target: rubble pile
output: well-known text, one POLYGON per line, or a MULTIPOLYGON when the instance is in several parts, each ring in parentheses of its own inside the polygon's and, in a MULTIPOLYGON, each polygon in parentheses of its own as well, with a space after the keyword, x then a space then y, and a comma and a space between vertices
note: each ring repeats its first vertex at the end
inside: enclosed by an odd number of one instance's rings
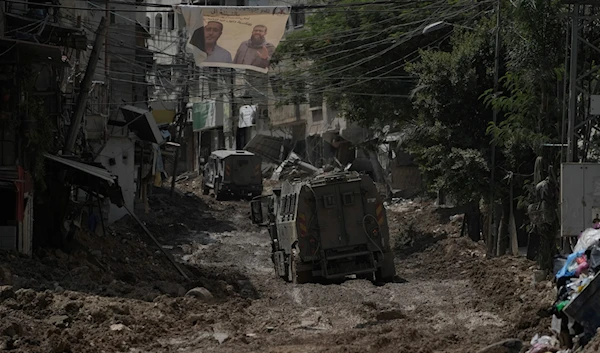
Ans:
POLYGON ((291 180, 299 178, 304 179, 311 178, 318 174, 323 172, 322 169, 317 168, 308 163, 302 161, 302 158, 292 151, 289 156, 278 166, 272 174, 271 180, 291 180))
POLYGON ((418 199, 412 200, 397 198, 392 198, 390 202, 386 202, 385 205, 387 212, 391 240, 398 255, 402 257, 415 252, 421 251, 433 243, 446 238, 459 236, 461 227, 464 210, 460 208, 442 208, 437 206, 431 202, 426 202, 418 199))

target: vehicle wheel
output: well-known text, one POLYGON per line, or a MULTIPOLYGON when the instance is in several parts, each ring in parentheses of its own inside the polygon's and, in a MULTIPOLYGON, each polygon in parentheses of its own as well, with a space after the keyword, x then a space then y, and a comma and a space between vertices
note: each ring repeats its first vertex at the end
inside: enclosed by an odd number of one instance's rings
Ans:
POLYGON ((393 282, 396 277, 396 273, 394 259, 394 252, 387 252, 383 254, 377 254, 380 265, 377 269, 375 273, 375 283, 382 283, 393 282))
POLYGON ((312 275, 311 271, 297 271, 297 265, 300 259, 297 255, 297 251, 294 247, 290 256, 290 272, 291 282, 294 284, 301 284, 308 283, 312 281, 312 275))
POLYGON ((394 275, 389 275, 390 273, 394 273, 396 269, 389 269, 379 268, 375 273, 374 280, 375 278, 375 283, 390 283, 394 281, 394 275))
POLYGON ((223 194, 221 191, 220 183, 219 182, 215 182, 214 186, 214 192, 216 200, 220 200, 219 201, 223 200, 223 194))

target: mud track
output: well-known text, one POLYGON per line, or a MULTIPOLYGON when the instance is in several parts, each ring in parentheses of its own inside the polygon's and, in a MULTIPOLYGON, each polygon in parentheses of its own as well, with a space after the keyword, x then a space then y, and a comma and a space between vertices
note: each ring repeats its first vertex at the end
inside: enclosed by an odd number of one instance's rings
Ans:
POLYGON ((348 280, 341 284, 289 284, 276 277, 271 266, 269 237, 266 231, 250 225, 248 203, 235 201, 219 202, 200 194, 194 179, 179 185, 181 193, 172 201, 165 190, 156 190, 152 198, 152 213, 143 217, 147 224, 190 274, 192 280, 184 282, 132 222, 116 225, 114 232, 106 237, 88 235, 79 237, 82 247, 91 251, 93 256, 74 250, 65 254, 47 251, 29 260, 3 253, 2 269, 5 286, 0 288, 1 348, 17 352, 408 352, 474 352, 498 340, 513 337, 529 340, 533 333, 544 333, 550 322, 546 309, 552 304, 553 295, 550 282, 532 283, 533 264, 521 258, 485 259, 482 245, 456 236, 457 228, 448 222, 439 226, 430 222, 443 222, 428 203, 416 203, 388 210, 393 236, 406 244, 406 228, 411 225, 411 236, 434 240, 413 239, 419 246, 418 252, 402 251, 396 258, 397 273, 402 280, 378 287, 365 280, 348 280), (184 296, 188 290, 201 285, 212 293, 212 298, 184 296))

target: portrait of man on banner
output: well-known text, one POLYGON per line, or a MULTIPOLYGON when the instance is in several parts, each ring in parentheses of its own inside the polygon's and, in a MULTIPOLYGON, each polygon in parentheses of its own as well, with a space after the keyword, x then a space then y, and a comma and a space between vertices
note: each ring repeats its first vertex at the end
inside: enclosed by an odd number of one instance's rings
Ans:
POLYGON ((275 50, 275 46, 266 40, 267 31, 267 27, 263 25, 256 25, 253 29, 252 34, 250 39, 241 43, 236 53, 234 61, 235 64, 247 65, 251 65, 263 68, 267 68, 269 65, 271 57, 275 50))
POLYGON ((208 54, 204 62, 211 62, 232 63, 232 58, 231 53, 217 44, 218 39, 221 37, 223 30, 223 23, 216 21, 208 21, 206 25, 195 30, 189 43, 208 54))
POLYGON ((211 7, 188 5, 174 5, 175 11, 182 14, 185 21, 188 38, 188 51, 193 54, 196 65, 203 67, 220 67, 252 70, 264 73, 268 72, 271 59, 285 32, 289 17, 290 7, 245 6, 233 7, 224 6, 216 7, 211 7))

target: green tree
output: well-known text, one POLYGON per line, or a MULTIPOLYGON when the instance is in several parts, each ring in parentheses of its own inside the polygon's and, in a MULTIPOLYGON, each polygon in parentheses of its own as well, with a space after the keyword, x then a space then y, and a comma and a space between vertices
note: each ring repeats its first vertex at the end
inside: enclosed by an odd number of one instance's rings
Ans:
POLYGON ((452 39, 452 47, 451 51, 429 50, 421 52, 420 60, 408 66, 407 70, 418 78, 413 100, 416 118, 412 123, 415 127, 411 138, 406 141, 406 147, 414 155, 422 170, 425 180, 433 191, 442 190, 454 196, 460 204, 470 205, 468 217, 470 221, 469 236, 475 240, 479 240, 480 229, 478 208, 480 199, 489 188, 488 175, 489 138, 486 134, 486 127, 491 118, 491 110, 487 108, 479 96, 493 85, 493 72, 494 48, 491 21, 484 20, 473 30, 457 31, 452 39))
POLYGON ((555 249, 554 240, 559 224, 557 214, 558 194, 557 168, 560 162, 559 150, 555 148, 544 148, 543 144, 560 142, 562 110, 562 82, 563 78, 565 25, 561 15, 566 10, 559 0, 517 1, 509 6, 505 6, 506 10, 503 32, 507 72, 501 80, 503 92, 496 97, 490 90, 484 95, 486 102, 495 107, 502 113, 502 117, 497 124, 490 123, 488 130, 504 157, 501 167, 516 175, 533 176, 521 179, 524 185, 519 205, 528 210, 529 218, 530 246, 540 249, 537 256, 541 266, 548 269, 551 264, 551 258, 555 249))

